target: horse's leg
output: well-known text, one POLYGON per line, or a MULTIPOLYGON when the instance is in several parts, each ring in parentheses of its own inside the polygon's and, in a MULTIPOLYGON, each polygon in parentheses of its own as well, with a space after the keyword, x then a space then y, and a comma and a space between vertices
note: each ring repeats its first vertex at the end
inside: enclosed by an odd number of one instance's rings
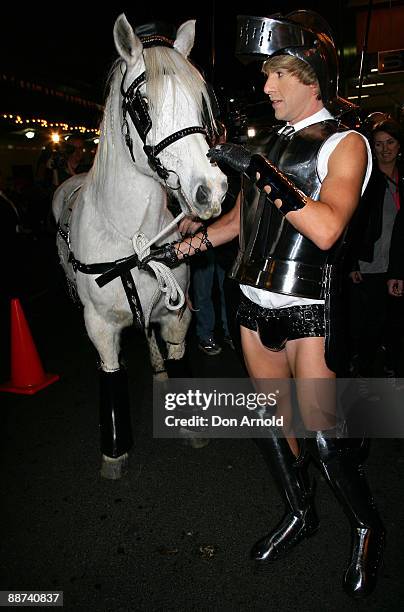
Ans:
POLYGON ((102 477, 109 479, 118 479, 126 473, 128 468, 128 452, 133 445, 130 415, 130 407, 127 374, 122 368, 113 372, 100 371, 100 442, 102 457, 101 468, 100 472, 102 477))
POLYGON ((189 366, 186 361, 185 352, 185 340, 191 319, 191 311, 187 308, 181 313, 170 313, 161 320, 161 335, 166 345, 167 350, 166 369, 169 377, 186 378, 192 376, 189 366))
POLYGON ((133 444, 130 417, 130 408, 127 375, 125 370, 120 367, 119 360, 120 338, 122 327, 99 316, 97 312, 91 307, 86 307, 84 315, 87 332, 99 354, 101 362, 100 379, 100 441, 102 457, 101 476, 110 479, 119 479, 127 471, 128 463, 128 452, 133 444))
POLYGON ((158 343, 154 326, 151 326, 150 331, 146 333, 149 349, 150 360, 153 371, 153 376, 154 380, 166 380, 168 377, 165 364, 165 361, 160 350, 158 343))
MULTIPOLYGON (((185 340, 192 316, 190 311, 187 307, 183 313, 171 313, 162 319, 161 324, 161 334, 167 346, 167 352, 166 369, 169 378, 185 378, 192 377, 192 373, 184 355, 185 353, 185 340)), ((182 427, 180 431, 181 436, 186 444, 196 449, 202 448, 208 445, 209 439, 200 437, 199 432, 182 427)))

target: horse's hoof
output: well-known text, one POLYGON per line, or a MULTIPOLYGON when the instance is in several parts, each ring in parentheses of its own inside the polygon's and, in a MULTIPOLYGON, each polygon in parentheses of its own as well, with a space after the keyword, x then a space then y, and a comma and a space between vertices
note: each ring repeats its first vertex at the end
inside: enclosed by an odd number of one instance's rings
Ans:
POLYGON ((102 460, 101 467, 100 471, 101 477, 108 479, 115 480, 119 479, 127 473, 128 469, 128 453, 124 453, 124 454, 116 458, 109 457, 105 455, 102 455, 102 460))
POLYGON ((183 442, 183 444, 191 447, 197 449, 205 447, 209 444, 209 438, 205 438, 199 437, 197 432, 187 429, 184 427, 179 428, 179 434, 183 442))
POLYGON ((203 448, 208 445, 210 440, 206 438, 192 438, 188 440, 184 440, 184 443, 188 446, 193 447, 191 448, 198 449, 203 448))
POLYGON ((167 373, 165 370, 153 374, 153 381, 157 382, 164 381, 168 380, 169 378, 167 373))

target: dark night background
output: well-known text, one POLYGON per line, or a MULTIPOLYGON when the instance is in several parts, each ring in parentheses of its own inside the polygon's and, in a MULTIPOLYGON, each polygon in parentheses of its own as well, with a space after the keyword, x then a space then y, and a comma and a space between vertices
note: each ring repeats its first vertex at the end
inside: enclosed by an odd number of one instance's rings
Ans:
MULTIPOLYGON (((84 3, 84 7, 71 5, 72 9, 69 15, 68 6, 50 5, 45 11, 38 7, 21 10, 8 8, 2 15, 1 52, 3 72, 13 73, 16 77, 35 80, 74 91, 83 97, 99 102, 103 102, 104 86, 109 67, 116 56, 112 32, 115 19, 123 11, 134 26, 156 19, 174 22, 177 26, 187 19, 196 19, 196 41, 191 57, 204 71, 207 77, 216 87, 223 84, 230 92, 246 85, 256 78, 259 71, 244 67, 234 57, 234 43, 237 14, 263 15, 281 11, 285 13, 302 7, 316 10, 331 23, 338 46, 355 37, 347 26, 345 1, 340 0, 332 3, 316 2, 231 2, 231 8, 223 9, 222 3, 210 0, 203 7, 202 2, 187 10, 172 8, 168 10, 168 3, 155 3, 152 10, 145 9, 145 3, 137 7, 124 3, 111 8, 93 3, 84 3), (340 26, 344 21, 344 29, 340 26)), ((258 79, 258 87, 262 80, 258 79)))

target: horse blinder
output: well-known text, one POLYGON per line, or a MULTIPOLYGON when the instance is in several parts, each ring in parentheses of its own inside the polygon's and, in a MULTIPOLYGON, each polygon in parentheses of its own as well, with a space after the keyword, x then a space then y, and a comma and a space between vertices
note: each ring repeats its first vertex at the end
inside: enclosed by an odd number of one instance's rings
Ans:
POLYGON ((125 106, 141 139, 145 143, 147 135, 151 128, 152 124, 151 118, 149 114, 147 106, 141 94, 139 89, 137 89, 134 96, 128 104, 125 100, 125 106))

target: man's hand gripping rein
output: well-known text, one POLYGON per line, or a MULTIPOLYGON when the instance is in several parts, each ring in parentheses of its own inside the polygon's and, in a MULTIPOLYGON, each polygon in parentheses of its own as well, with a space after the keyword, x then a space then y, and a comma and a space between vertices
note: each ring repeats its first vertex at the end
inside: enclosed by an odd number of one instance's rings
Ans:
POLYGON ((273 164, 261 155, 257 154, 252 154, 245 146, 229 143, 217 145, 217 146, 209 150, 207 155, 211 162, 217 162, 226 164, 236 171, 243 173, 252 181, 256 182, 257 188, 261 190, 265 187, 270 187, 270 194, 268 196, 271 201, 279 200, 283 203, 278 209, 284 216, 293 211, 297 211, 303 208, 307 202, 307 198, 294 184, 290 179, 273 164), (256 173, 259 173, 260 177, 257 181, 256 173))

